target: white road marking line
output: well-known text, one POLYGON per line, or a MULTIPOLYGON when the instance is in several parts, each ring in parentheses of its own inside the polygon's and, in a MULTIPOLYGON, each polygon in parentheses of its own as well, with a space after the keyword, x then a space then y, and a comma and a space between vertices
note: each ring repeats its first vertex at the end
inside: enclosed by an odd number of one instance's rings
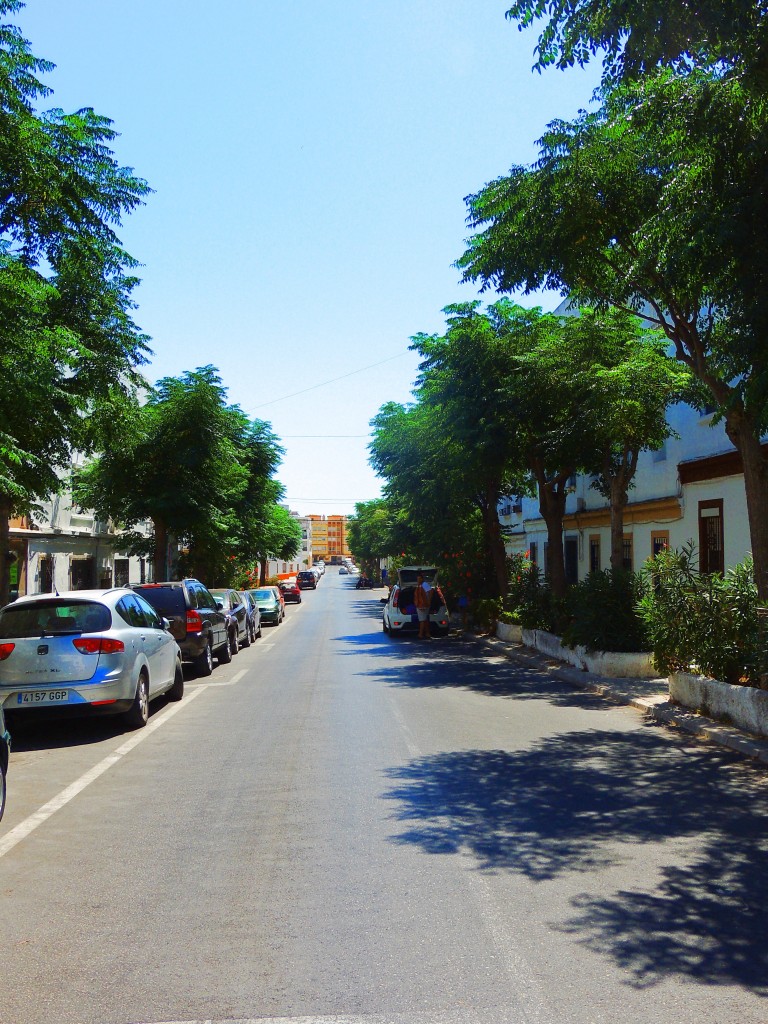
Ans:
POLYGON ((490 1019, 494 1021, 505 1021, 509 1019, 505 1013, 500 1018, 497 1011, 492 1011, 490 1017, 482 1011, 475 1011, 464 1008, 459 1011, 449 1010, 435 1015, 431 1013, 414 1012, 387 1014, 343 1014, 339 1015, 243 1018, 210 1018, 182 1021, 146 1022, 144 1024, 473 1024, 490 1019))
POLYGON ((187 694, 183 700, 168 707, 128 740, 35 812, 8 832, 0 841, 0 859, 14 847, 88 786, 169 720, 206 689, 204 685, 187 694))

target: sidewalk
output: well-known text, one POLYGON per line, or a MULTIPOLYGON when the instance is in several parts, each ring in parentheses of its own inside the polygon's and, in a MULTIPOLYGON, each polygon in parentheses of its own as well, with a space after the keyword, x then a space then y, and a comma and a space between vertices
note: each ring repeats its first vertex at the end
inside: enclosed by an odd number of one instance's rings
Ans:
POLYGON ((731 726, 725 725, 669 702, 667 679, 632 679, 608 678, 581 671, 525 646, 488 636, 475 636, 478 640, 495 653, 516 661, 549 671, 552 675, 576 688, 601 695, 618 703, 634 707, 658 721, 675 727, 689 734, 756 759, 768 765, 768 741, 760 739, 731 726))

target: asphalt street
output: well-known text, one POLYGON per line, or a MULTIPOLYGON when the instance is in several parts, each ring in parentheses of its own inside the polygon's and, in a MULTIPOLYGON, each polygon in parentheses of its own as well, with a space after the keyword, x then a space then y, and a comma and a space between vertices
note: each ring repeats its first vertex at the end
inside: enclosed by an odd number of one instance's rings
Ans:
POLYGON ((157 702, 147 728, 133 733, 110 721, 16 725, 9 777, 8 809, 0 828, 0 1020, 5 1024, 141 1024, 244 1021, 302 1024, 756 1024, 768 1022, 768 796, 766 768, 648 722, 637 711, 570 688, 540 668, 511 662, 458 635, 428 643, 383 635, 378 591, 355 591, 352 579, 329 569, 319 586, 258 642, 204 680, 189 679, 181 703, 157 702))

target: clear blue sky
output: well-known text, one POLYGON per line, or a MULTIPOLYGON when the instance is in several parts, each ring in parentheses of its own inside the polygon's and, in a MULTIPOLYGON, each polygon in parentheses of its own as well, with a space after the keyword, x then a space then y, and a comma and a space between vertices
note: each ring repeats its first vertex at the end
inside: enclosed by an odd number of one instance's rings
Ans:
MULTIPOLYGON (((55 91, 45 105, 72 109, 87 105, 112 118, 119 133, 117 156, 147 180, 155 192, 125 223, 120 237, 142 265, 136 320, 152 338, 151 381, 210 363, 218 367, 231 401, 271 423, 287 450, 279 475, 291 506, 301 513, 351 513, 355 501, 378 496, 381 485, 366 462, 370 420, 384 401, 407 401, 417 368, 408 338, 420 331, 441 331, 444 305, 477 297, 476 289, 461 285, 453 262, 463 253, 466 229, 464 196, 536 154, 534 144, 550 119, 570 116, 589 102, 598 71, 532 73, 534 37, 505 20, 506 0, 224 0, 215 5, 193 0, 29 0, 17 20, 35 53, 58 65, 46 81, 55 91), (373 368, 286 400, 276 400, 379 362, 373 368)), ((556 297, 538 300, 553 309, 556 297)))

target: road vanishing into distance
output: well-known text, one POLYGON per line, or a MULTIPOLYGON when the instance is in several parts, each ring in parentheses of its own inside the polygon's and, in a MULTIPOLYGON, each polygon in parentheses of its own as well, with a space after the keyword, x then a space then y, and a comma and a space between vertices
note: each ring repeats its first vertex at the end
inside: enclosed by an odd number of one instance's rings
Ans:
POLYGON ((498 658, 480 643, 456 636, 429 643, 382 634, 380 591, 361 591, 330 567, 319 586, 258 642, 204 680, 189 678, 182 702, 153 704, 149 727, 133 733, 108 720, 15 727, 6 816, 0 827, 0 1020, 5 1024, 113 1024, 234 1020, 342 1024, 757 1024, 768 1022, 768 791, 765 769, 647 722, 638 712, 574 690, 528 662, 498 658))

